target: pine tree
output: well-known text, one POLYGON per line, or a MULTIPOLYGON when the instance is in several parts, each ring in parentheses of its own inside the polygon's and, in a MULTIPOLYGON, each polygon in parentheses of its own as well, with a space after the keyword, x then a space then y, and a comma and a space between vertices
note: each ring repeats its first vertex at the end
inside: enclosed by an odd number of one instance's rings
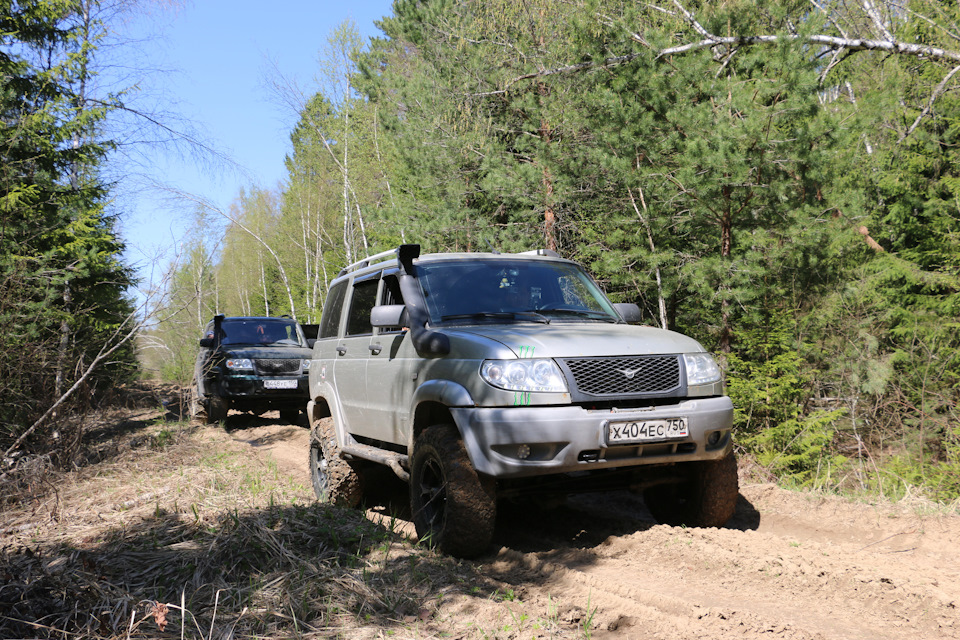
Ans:
MULTIPOLYGON (((0 441, 7 442, 35 420, 71 384, 118 327, 128 320, 133 307, 124 294, 132 274, 119 260, 123 245, 114 232, 114 220, 107 212, 108 191, 100 178, 100 169, 112 145, 97 136, 109 108, 89 104, 84 87, 91 77, 90 60, 96 50, 95 39, 79 4, 49 0, 6 3, 0 11, 0 192, 0 321, 6 329, 0 339, 0 424, 0 441)), ((87 379, 92 391, 129 375, 133 354, 128 348, 114 363, 87 379)), ((46 447, 43 429, 33 433, 35 446, 46 447)), ((97 394, 81 394, 87 401, 97 394)))

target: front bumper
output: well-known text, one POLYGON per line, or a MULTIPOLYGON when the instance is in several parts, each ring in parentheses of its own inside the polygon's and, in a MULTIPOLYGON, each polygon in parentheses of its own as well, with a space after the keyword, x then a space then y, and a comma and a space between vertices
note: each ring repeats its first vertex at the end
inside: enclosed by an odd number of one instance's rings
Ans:
POLYGON ((308 391, 309 385, 307 375, 270 377, 251 375, 230 375, 221 377, 219 381, 219 395, 230 400, 262 401, 266 402, 282 400, 299 400, 305 404, 309 395, 308 391), (266 385, 279 383, 296 386, 289 388, 270 388, 266 385))
POLYGON ((732 449, 733 406, 728 396, 683 400, 675 404, 632 410, 589 410, 578 406, 485 408, 450 408, 474 467, 479 472, 498 478, 515 478, 598 469, 720 459, 732 449), (609 422, 645 421, 686 417, 689 435, 680 439, 645 443, 607 445, 607 426, 609 422))

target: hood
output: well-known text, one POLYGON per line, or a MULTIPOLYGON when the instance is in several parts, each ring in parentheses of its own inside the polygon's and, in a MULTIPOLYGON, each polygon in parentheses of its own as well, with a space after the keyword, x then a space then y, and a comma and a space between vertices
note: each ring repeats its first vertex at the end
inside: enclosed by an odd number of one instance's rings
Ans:
POLYGON ((540 357, 562 358, 691 353, 705 351, 696 340, 682 334, 657 328, 622 324, 590 323, 556 323, 551 325, 533 324, 490 325, 470 327, 458 327, 454 332, 476 335, 501 343, 521 358, 540 357))

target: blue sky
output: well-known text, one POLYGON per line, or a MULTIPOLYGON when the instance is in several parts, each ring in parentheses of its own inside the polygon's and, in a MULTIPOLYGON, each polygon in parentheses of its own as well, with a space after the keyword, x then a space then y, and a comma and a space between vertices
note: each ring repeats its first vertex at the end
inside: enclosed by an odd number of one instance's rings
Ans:
MULTIPOLYGON (((294 108, 284 105, 269 86, 268 79, 278 74, 305 89, 315 89, 319 53, 333 30, 348 19, 354 22, 364 40, 381 34, 373 23, 392 12, 390 0, 355 0, 348 2, 289 0, 267 3, 244 0, 198 0, 174 12, 155 13, 150 20, 151 28, 164 24, 160 38, 138 45, 143 58, 171 73, 154 73, 144 76, 145 91, 159 93, 172 109, 192 123, 212 145, 223 151, 247 173, 207 167, 190 159, 148 154, 146 170, 154 180, 196 195, 225 210, 242 188, 256 185, 273 189, 284 177, 284 158, 290 148, 288 135, 297 118, 294 108)), ((168 261, 186 231, 191 207, 177 204, 155 193, 144 192, 126 205, 119 227, 128 245, 127 258, 143 271, 163 266, 150 264, 159 256, 168 261)))

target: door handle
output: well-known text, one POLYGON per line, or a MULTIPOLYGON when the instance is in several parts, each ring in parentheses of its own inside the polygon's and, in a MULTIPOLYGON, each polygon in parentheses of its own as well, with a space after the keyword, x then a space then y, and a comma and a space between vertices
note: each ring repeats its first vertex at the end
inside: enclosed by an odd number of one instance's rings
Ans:
POLYGON ((368 345, 368 349, 370 350, 373 355, 378 355, 381 351, 383 346, 378 343, 379 344, 372 344, 368 345))
POLYGON ((336 347, 336 352, 337 350, 338 355, 344 355, 347 351, 347 347, 345 346, 341 345, 336 347))

